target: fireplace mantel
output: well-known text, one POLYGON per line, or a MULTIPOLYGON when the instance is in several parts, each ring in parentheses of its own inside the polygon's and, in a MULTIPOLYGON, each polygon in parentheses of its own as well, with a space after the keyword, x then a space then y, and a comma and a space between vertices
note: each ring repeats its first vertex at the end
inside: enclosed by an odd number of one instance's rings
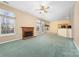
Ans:
POLYGON ((22 29, 22 37, 23 39, 27 37, 34 36, 34 27, 21 27, 22 29))

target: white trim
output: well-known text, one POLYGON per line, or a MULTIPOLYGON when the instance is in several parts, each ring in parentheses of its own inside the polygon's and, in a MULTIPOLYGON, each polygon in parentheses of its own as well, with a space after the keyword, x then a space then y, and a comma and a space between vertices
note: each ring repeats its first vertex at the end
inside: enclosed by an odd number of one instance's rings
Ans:
POLYGON ((8 34, 0 34, 0 36, 6 36, 15 35, 15 33, 12 33, 8 34))
POLYGON ((12 39, 14 40, 9 40, 4 42, 0 42, 0 44, 2 44, 14 41, 19 40, 21 39, 12 39))
POLYGON ((75 41, 73 40, 74 43, 78 51, 79 51, 79 48, 75 41))

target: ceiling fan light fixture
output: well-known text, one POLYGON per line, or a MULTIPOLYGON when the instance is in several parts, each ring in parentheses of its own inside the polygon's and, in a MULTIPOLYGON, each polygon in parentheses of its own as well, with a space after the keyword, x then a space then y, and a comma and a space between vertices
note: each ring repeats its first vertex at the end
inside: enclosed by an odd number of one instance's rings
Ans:
POLYGON ((49 6, 45 4, 42 4, 40 7, 40 12, 41 14, 43 10, 44 13, 48 13, 49 6))

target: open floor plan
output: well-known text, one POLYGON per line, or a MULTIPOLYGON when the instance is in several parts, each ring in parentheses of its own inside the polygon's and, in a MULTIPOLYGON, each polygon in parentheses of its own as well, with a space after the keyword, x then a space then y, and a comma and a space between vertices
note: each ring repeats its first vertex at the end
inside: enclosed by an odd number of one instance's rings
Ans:
POLYGON ((79 57, 79 2, 77 1, 0 1, 0 57, 79 57))

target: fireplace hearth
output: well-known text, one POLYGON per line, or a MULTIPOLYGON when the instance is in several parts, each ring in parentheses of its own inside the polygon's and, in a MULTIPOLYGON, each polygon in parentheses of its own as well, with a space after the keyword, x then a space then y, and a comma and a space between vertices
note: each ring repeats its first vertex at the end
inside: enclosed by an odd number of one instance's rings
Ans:
POLYGON ((33 36, 34 28, 35 27, 22 27, 22 38, 24 39, 28 37, 32 37, 33 36))

